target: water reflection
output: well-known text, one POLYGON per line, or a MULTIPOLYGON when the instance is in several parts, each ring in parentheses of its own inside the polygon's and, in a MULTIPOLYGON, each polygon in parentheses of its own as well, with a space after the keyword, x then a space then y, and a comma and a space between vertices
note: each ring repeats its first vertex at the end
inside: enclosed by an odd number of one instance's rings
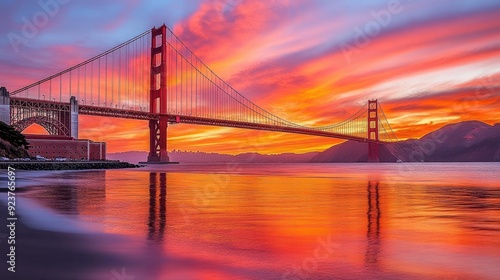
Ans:
POLYGON ((367 193, 368 208, 367 215, 367 246, 365 254, 365 266, 372 267, 376 267, 378 262, 379 256, 381 250, 380 229, 380 221, 381 215, 379 193, 379 181, 374 182, 370 181, 368 182, 367 193))
MULTIPOLYGON (((396 178, 399 166, 381 165, 367 171, 364 166, 266 165, 250 165, 237 174, 222 173, 227 184, 216 192, 206 192, 215 174, 212 166, 192 167, 186 171, 150 169, 146 170, 107 170, 103 179, 103 172, 77 173, 51 176, 46 185, 31 196, 38 199, 59 212, 78 215, 82 220, 101 225, 106 233, 129 235, 137 242, 127 242, 125 246, 135 246, 129 258, 135 261, 139 252, 141 262, 126 269, 137 275, 136 279, 280 279, 287 268, 296 268, 310 279, 422 279, 437 279, 457 277, 467 279, 496 279, 500 248, 500 188, 498 176, 487 175, 493 172, 500 174, 500 166, 486 165, 471 171, 456 165, 442 167, 423 165, 418 167, 422 176, 407 178, 396 178), (318 245, 331 249, 331 253, 326 261, 319 261, 314 253, 318 245), (474 182, 464 183, 462 173, 472 178, 474 182), (311 265, 314 258, 318 266, 311 265), (167 205, 167 183, 169 200, 167 205)), ((124 246, 112 247, 125 257, 124 246)))
POLYGON ((149 207, 148 230, 148 240, 157 243, 162 243, 164 239, 165 230, 166 224, 166 199, 167 195, 166 180, 166 173, 160 173, 151 172, 149 175, 149 207), (158 216, 157 213, 157 199, 159 202, 158 216), (157 190, 159 187, 159 197, 157 197, 157 190), (157 181, 159 176, 159 182, 157 181))
POLYGON ((456 220, 462 228, 470 230, 476 230, 481 231, 485 234, 497 234, 494 232, 500 232, 500 219, 497 214, 500 209, 500 189, 480 186, 464 186, 460 187, 450 186, 442 186, 430 187, 426 189, 426 194, 435 198, 430 202, 426 202, 428 209, 428 215, 435 219, 448 220, 456 220))
POLYGON ((40 185, 33 187, 33 191, 37 193, 37 197, 42 204, 47 206, 61 214, 70 215, 83 215, 98 212, 105 204, 106 196, 105 171, 85 171, 83 172, 55 174, 50 185, 40 185))

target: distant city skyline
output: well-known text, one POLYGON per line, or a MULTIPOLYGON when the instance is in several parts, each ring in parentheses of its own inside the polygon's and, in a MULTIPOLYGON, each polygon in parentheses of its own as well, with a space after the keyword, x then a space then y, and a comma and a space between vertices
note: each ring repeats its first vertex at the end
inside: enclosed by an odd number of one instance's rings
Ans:
MULTIPOLYGON (((248 1, 238 0, 196 1, 151 1, 144 3, 137 1, 70 1, 42 0, 36 1, 3 1, 0 5, 4 14, 0 40, 1 85, 12 91, 92 57, 150 28, 164 23, 219 76, 244 95, 267 110, 290 121, 310 126, 328 125, 342 120, 352 114, 369 99, 379 99, 399 139, 416 138, 447 124, 468 120, 477 120, 492 124, 500 120, 500 33, 500 3, 496 1, 366 1, 362 3, 345 1, 248 1)), ((169 149, 237 154, 244 152, 275 153, 321 151, 342 140, 299 135, 181 124, 169 127, 169 149)), ((80 137, 107 142, 109 152, 149 149, 147 122, 81 116, 80 137)), ((27 132, 42 133, 42 127, 32 126, 27 132)))

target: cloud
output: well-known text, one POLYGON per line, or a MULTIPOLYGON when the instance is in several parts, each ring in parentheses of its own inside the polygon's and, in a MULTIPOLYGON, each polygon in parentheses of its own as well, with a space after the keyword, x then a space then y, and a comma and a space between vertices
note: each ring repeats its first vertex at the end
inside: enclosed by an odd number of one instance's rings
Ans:
MULTIPOLYGON (((390 24, 364 46, 346 53, 342 43, 353 45, 354 29, 374 20, 373 13, 386 8, 386 1, 353 2, 349 1, 212 1, 188 1, 191 5, 173 1, 146 4, 135 1, 126 1, 122 5, 94 1, 72 2, 24 49, 28 55, 20 56, 14 53, 5 36, 0 41, 0 58, 2 83, 13 90, 82 61, 166 20, 177 36, 219 76, 242 94, 266 110, 295 123, 320 126, 339 122, 354 114, 369 98, 379 98, 387 116, 400 138, 416 138, 450 122, 475 119, 491 123, 500 118, 498 96, 500 69, 497 64, 500 53, 500 4, 496 1, 423 1, 403 2, 403 12, 391 16, 390 24), (94 13, 97 5, 101 13, 94 13)), ((245 146, 249 139, 255 139, 255 131, 226 128, 195 126, 183 124, 169 127, 170 148, 235 153, 235 150, 250 151, 256 147, 245 146)), ((146 123, 116 119, 102 136, 111 151, 130 150, 147 150, 148 132, 146 123)), ((270 153, 320 150, 339 141, 333 139, 278 133, 262 132, 259 152, 270 153)), ((16 6, 13 1, 1 5, 9 16, 0 28, 1 33, 19 29, 22 16, 33 14, 38 7, 26 3, 16 6)), ((81 136, 99 126, 99 119, 82 117, 81 136)))

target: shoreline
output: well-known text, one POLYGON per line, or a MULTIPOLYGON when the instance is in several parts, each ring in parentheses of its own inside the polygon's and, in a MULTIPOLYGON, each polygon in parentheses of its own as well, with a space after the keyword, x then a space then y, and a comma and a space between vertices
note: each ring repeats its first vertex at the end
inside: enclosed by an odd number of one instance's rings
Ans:
POLYGON ((0 162, 0 169, 8 169, 9 166, 16 169, 21 170, 33 171, 48 170, 76 170, 99 169, 111 169, 134 168, 139 168, 144 166, 140 165, 133 164, 126 162, 106 161, 66 162, 28 162, 10 161, 0 162))
MULTIPOLYGON (((102 249, 111 243, 118 247, 125 241, 117 236, 95 233, 81 233, 59 232, 32 227, 24 222, 23 215, 17 215, 18 219, 15 224, 15 272, 8 271, 7 256, 10 250, 6 233, 0 235, 0 247, 1 255, 0 259, 4 264, 0 272, 0 279, 47 279, 54 280, 73 279, 77 280, 92 279, 110 279, 112 269, 132 265, 131 261, 121 256, 109 253, 102 249)), ((0 219, 6 221, 7 211, 0 211, 0 219)), ((1 201, 2 210, 6 208, 5 204, 1 201)))

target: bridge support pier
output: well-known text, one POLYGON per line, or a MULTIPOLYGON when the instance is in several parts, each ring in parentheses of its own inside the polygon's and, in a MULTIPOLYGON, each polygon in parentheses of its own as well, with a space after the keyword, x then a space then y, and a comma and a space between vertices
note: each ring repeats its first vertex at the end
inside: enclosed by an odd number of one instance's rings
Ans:
POLYGON ((148 163, 166 163, 170 162, 167 149, 167 136, 168 120, 162 120, 162 118, 168 118, 166 117, 161 116, 159 120, 149 120, 150 138, 150 151, 148 157, 148 163))
POLYGON ((164 25, 158 28, 153 28, 151 33, 152 37, 151 52, 151 65, 150 88, 150 112, 152 113, 159 114, 159 119, 149 121, 150 137, 150 149, 147 163, 170 163, 167 150, 167 130, 168 126, 167 105, 166 66, 166 46, 166 26, 164 25))
POLYGON ((370 142, 369 144, 368 142, 368 162, 379 162, 379 144, 370 142))
POLYGON ((379 162, 379 129, 378 106, 378 100, 368 100, 368 139, 370 140, 368 144, 368 162, 379 162))
POLYGON ((0 90, 0 120, 8 125, 12 124, 11 123, 10 108, 10 97, 9 93, 5 87, 1 87, 0 90))
POLYGON ((79 110, 77 98, 73 96, 71 96, 70 101, 70 136, 76 139, 78 139, 78 110, 79 110))

